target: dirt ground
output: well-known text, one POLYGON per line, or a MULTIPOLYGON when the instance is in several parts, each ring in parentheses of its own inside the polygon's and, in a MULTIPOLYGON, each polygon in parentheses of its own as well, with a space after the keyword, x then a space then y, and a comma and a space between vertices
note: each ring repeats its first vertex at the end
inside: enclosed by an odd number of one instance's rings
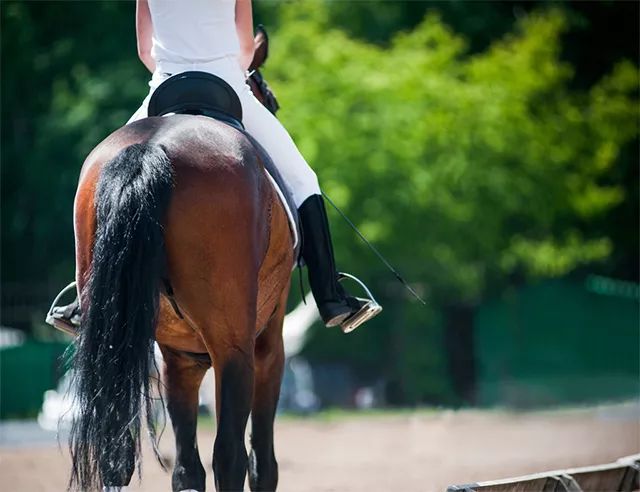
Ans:
MULTIPOLYGON (((624 456, 640 452, 640 411, 634 404, 585 409, 532 413, 461 411, 443 411, 301 419, 280 418, 276 430, 276 452, 280 466, 280 491, 444 491, 446 486, 565 468, 610 462, 624 456)), ((69 468, 68 456, 54 444, 7 447, 6 442, 0 449, 0 489, 9 491, 58 492, 64 490, 69 468)), ((131 485, 130 491, 170 491, 170 477, 152 460, 147 448, 142 482, 131 485)), ((209 468, 213 437, 212 429, 201 428, 200 433, 200 448, 205 468, 209 468)), ((161 447, 168 452, 171 448, 171 435, 166 433, 161 447)), ((213 490, 213 482, 208 469, 208 490, 213 490)))

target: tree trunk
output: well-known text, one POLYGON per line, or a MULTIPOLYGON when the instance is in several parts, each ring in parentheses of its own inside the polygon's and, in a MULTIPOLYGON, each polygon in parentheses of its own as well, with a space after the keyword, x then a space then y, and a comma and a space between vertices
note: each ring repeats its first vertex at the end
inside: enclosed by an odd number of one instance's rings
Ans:
POLYGON ((453 390, 460 405, 472 405, 476 403, 476 369, 474 335, 474 320, 475 308, 468 305, 455 305, 445 308, 445 333, 444 337, 448 360, 449 373, 453 390))

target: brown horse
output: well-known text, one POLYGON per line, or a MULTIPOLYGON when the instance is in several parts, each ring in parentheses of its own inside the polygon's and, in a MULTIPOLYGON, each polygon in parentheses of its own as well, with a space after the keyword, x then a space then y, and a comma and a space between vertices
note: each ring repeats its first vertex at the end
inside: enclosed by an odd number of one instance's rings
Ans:
POLYGON ((250 75, 247 81, 255 97, 268 109, 275 114, 280 107, 273 93, 269 88, 259 69, 265 62, 268 56, 269 44, 268 34, 262 25, 258 25, 257 29, 257 33, 254 39, 254 57, 249 68, 250 75))
POLYGON ((242 132, 216 120, 202 116, 176 115, 143 119, 117 130, 91 151, 82 168, 74 208, 77 284, 83 310, 74 363, 80 412, 73 426, 70 446, 73 463, 70 487, 83 490, 128 485, 139 457, 142 421, 145 415, 154 441, 149 374, 153 361, 153 341, 157 340, 165 360, 164 392, 175 435, 176 457, 172 478, 172 490, 205 490, 205 471, 200 460, 196 440, 198 389, 208 367, 215 367, 217 434, 212 455, 217 490, 242 490, 248 469, 251 490, 275 490, 279 478, 273 443, 273 425, 284 362, 282 327, 291 271, 294 263, 292 238, 287 215, 263 169, 263 155, 242 132), (251 455, 248 459, 243 439, 249 414, 252 420, 251 455))

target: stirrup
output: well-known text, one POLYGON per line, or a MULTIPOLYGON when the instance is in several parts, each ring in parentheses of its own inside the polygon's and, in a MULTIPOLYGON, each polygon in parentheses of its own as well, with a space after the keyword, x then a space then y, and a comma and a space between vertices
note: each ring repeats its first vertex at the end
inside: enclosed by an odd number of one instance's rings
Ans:
POLYGON ((70 291, 76 289, 76 283, 77 282, 73 281, 64 288, 62 290, 55 298, 53 301, 45 319, 46 323, 70 335, 75 336, 77 335, 77 332, 68 327, 67 324, 59 322, 58 319, 53 317, 53 312, 61 298, 65 295, 70 291))
POLYGON ((338 272, 338 281, 349 279, 354 281, 362 287, 366 294, 367 298, 362 298, 356 297, 356 299, 363 304, 359 311, 350 316, 340 324, 341 328, 344 333, 348 333, 354 330, 362 324, 377 315, 382 311, 382 307, 378 303, 366 285, 356 277, 350 274, 342 272, 338 272))

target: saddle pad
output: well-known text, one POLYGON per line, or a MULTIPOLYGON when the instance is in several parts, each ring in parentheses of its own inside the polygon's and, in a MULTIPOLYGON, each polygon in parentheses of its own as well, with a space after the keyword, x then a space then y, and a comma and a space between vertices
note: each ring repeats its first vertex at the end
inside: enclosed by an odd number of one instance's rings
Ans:
POLYGON ((276 192, 286 212, 288 218, 293 241, 294 257, 294 269, 297 264, 299 258, 301 242, 301 233, 297 208, 292 195, 283 178, 265 149, 249 134, 243 130, 244 135, 248 138, 261 154, 266 173, 276 192))

